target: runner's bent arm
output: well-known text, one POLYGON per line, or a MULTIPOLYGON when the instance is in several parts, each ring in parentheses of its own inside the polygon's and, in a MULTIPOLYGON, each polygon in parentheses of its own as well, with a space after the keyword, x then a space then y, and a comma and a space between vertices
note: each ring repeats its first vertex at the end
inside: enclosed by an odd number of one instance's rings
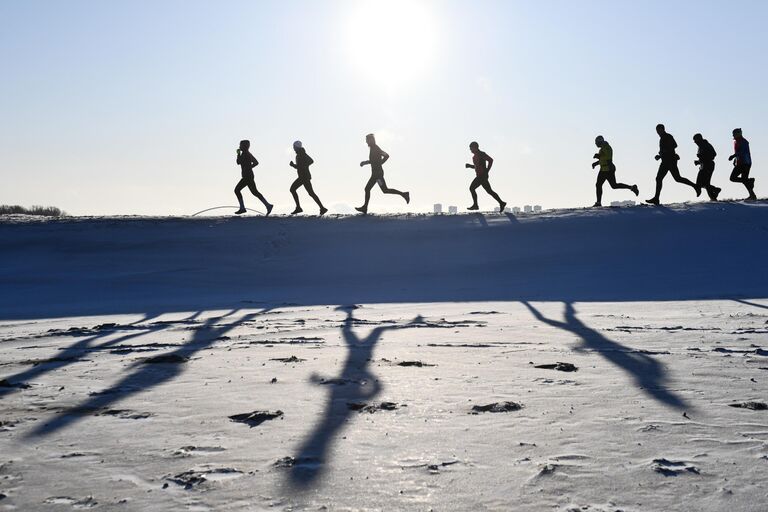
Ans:
POLYGON ((381 153, 382 157, 381 162, 382 166, 389 158, 389 154, 382 150, 381 153))
POLYGON ((486 152, 485 156, 488 163, 487 172, 489 173, 492 167, 494 161, 492 157, 490 157, 486 152))

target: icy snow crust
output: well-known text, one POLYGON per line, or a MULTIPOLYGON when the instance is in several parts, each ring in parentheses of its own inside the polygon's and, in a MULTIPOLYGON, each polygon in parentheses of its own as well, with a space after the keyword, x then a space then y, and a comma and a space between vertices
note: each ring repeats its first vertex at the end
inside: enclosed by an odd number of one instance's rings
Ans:
POLYGON ((768 399, 768 203, 720 203, 669 207, 561 211, 534 216, 481 215, 313 218, 77 218, 43 222, 16 217, 0 223, 0 510, 499 510, 612 511, 709 510, 759 511, 768 508, 768 399))

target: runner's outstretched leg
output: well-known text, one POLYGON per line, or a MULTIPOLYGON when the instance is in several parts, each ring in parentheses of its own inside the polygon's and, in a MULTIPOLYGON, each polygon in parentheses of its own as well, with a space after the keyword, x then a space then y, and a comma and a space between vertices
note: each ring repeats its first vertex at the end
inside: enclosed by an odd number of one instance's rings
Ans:
POLYGON ((370 194, 371 190, 376 183, 378 179, 372 176, 366 184, 364 192, 365 192, 364 202, 363 206, 354 208, 362 213, 367 213, 368 206, 370 198, 370 194))
POLYGON ((253 180, 249 180, 247 185, 252 194, 260 200, 264 205, 267 211, 266 215, 270 214, 274 206, 268 202, 265 198, 258 190, 253 180))
POLYGON ((615 173, 611 172, 608 177, 607 175, 607 180, 612 189, 621 189, 634 190, 632 186, 622 183, 616 181, 615 173))
POLYGON ((471 183, 469 188, 473 201, 472 206, 468 207, 468 210, 475 210, 479 209, 478 203, 478 199, 476 189, 481 185, 481 181, 479 177, 475 177, 471 183))
POLYGON ((660 201, 660 195, 662 188, 664 178, 668 170, 665 163, 661 163, 658 170, 656 178, 656 189, 654 197, 645 202, 649 203, 658 205, 660 201))
POLYGON ((390 188, 388 187, 384 178, 379 178, 377 181, 380 187, 381 191, 385 194, 394 194, 399 195, 409 203, 409 194, 406 192, 402 192, 396 189, 390 188))
POLYGON ((303 183, 301 179, 296 179, 290 187, 290 191, 293 197, 295 204, 295 208, 292 214, 300 213, 303 211, 300 205, 300 202, 297 191, 302 185, 303 183))
POLYGON ((676 163, 670 166, 670 172, 676 182, 688 185, 693 188, 696 192, 698 197, 700 195, 701 189, 694 183, 680 174, 678 167, 676 163))
POLYGON ((500 212, 504 213, 503 212, 504 208, 506 204, 491 187, 489 182, 487 178, 480 184, 486 192, 499 203, 500 207, 500 212))
POLYGON ((327 212, 327 208, 324 207, 321 201, 315 192, 312 185, 308 180, 304 183, 305 189, 310 196, 317 204, 320 210, 320 216, 327 212))
POLYGON ((602 191, 603 185, 605 181, 605 177, 603 172, 599 172, 597 178, 595 188, 596 186, 596 202, 593 206, 597 207, 602 206, 601 202, 602 196, 602 191))
POLYGON ((235 214, 241 214, 246 212, 244 204, 244 200, 242 195, 241 190, 247 187, 247 180, 241 179, 235 187, 234 192, 238 200, 240 208, 235 214))

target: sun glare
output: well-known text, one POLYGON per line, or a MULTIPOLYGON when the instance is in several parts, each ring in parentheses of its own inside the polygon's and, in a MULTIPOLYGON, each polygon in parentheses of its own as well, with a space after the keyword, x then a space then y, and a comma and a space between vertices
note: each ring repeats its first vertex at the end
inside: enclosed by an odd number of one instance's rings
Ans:
POLYGON ((424 75, 435 56, 436 30, 434 16, 426 2, 415 0, 362 0, 357 2, 348 21, 347 33, 348 37, 347 46, 356 69, 367 78, 387 87, 395 87, 414 80, 424 75))

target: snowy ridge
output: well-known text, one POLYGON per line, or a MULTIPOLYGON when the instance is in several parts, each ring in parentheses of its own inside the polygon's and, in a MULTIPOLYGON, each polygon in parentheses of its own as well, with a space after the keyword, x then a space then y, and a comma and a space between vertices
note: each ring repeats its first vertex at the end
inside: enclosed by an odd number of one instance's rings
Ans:
POLYGON ((324 304, 514 300, 626 301, 764 297, 768 288, 768 273, 759 271, 768 259, 768 202, 703 204, 590 210, 564 210, 518 217, 508 214, 386 216, 322 218, 142 218, 74 218, 43 222, 8 222, 0 224, 0 281, 5 292, 0 299, 1 316, 6 319, 80 314, 164 312, 229 306, 241 302, 324 304))

